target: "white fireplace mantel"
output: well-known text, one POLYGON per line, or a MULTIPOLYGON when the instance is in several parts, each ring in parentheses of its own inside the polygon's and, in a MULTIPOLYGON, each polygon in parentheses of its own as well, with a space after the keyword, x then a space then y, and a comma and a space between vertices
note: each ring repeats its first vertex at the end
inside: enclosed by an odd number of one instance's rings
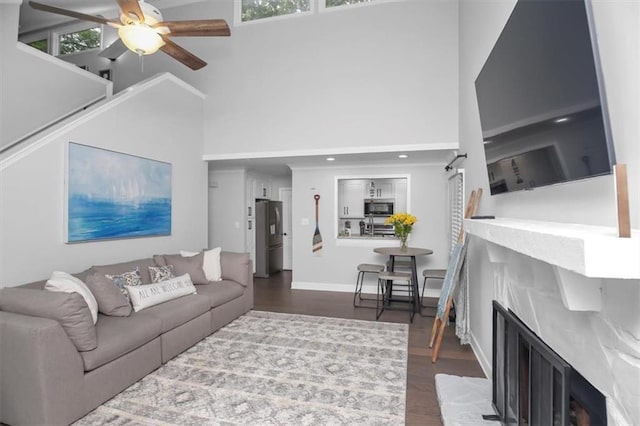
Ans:
POLYGON ((526 255, 554 266, 565 306, 570 310, 587 311, 599 311, 601 304, 601 293, 602 279, 640 279, 640 231, 634 230, 631 238, 619 238, 615 228, 609 227, 536 221, 520 219, 498 218, 494 219, 468 219, 463 222, 466 231, 493 244, 487 246, 491 262, 501 263, 505 257, 500 253, 501 247, 526 255))

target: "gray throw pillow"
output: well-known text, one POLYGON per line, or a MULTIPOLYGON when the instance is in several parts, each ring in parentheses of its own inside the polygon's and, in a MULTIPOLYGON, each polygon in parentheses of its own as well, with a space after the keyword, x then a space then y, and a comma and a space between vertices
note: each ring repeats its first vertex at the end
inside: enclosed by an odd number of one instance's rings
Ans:
POLYGON ((157 267, 149 266, 148 268, 152 283, 157 283, 171 279, 175 277, 174 269, 173 265, 168 265, 166 266, 155 266, 157 267))
POLYGON ((93 273, 95 272, 107 275, 120 275, 138 268, 141 276, 142 285, 151 283, 147 268, 150 266, 155 266, 155 261, 151 258, 144 258, 135 260, 118 263, 103 265, 93 265, 90 269, 89 273, 93 273))
POLYGON ((129 296, 127 290, 126 292, 125 286, 137 286, 142 285, 142 281, 141 274, 139 269, 140 268, 136 266, 135 270, 122 273, 117 275, 105 274, 105 277, 112 280, 126 298, 129 301, 129 296))
POLYGON ((89 308, 83 297, 77 293, 54 292, 42 290, 19 288, 2 288, 0 292, 0 310, 13 313, 52 319, 58 321, 78 351, 89 351, 97 348, 97 338, 96 331, 89 308))
POLYGON ((165 265, 173 265, 175 275, 180 276, 186 273, 189 275, 193 284, 209 284, 203 268, 204 253, 200 252, 198 255, 190 257, 184 257, 180 255, 163 255, 164 259, 165 265))
POLYGON ((116 316, 125 317, 131 315, 132 308, 127 297, 121 291, 112 279, 107 278, 104 274, 98 273, 94 273, 87 276, 85 283, 96 299, 98 304, 98 310, 103 314, 109 316, 116 316))

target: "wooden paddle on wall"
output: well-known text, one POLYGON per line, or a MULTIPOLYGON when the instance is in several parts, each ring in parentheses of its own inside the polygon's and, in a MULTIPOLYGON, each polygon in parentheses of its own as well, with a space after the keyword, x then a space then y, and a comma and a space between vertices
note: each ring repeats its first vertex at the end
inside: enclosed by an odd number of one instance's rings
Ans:
POLYGON ((314 195, 315 205, 315 218, 316 224, 315 231, 313 237, 312 249, 314 254, 320 254, 323 246, 322 237, 319 228, 319 202, 320 196, 317 194, 314 195))

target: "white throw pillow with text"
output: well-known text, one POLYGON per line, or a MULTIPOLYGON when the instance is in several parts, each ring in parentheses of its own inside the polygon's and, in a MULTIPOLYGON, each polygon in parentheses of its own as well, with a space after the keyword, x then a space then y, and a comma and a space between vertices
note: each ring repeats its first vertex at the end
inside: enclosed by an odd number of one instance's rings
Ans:
POLYGON ((184 275, 153 284, 134 286, 125 286, 130 298, 134 311, 137 312, 145 308, 152 306, 183 296, 197 293, 195 287, 190 278, 189 273, 184 275))

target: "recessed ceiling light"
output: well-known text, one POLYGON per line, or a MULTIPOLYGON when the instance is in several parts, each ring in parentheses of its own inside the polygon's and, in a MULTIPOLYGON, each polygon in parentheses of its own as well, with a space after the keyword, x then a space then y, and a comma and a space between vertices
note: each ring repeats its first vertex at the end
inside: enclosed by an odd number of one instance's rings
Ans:
POLYGON ((408 158, 408 155, 406 154, 400 154, 399 153, 398 158, 405 159, 403 158, 408 158))
POLYGON ((567 117, 564 117, 556 119, 555 118, 554 123, 561 123, 569 121, 569 118, 567 117))
POLYGON ((327 156, 326 161, 335 161, 335 158, 333 157, 328 157, 327 156))

